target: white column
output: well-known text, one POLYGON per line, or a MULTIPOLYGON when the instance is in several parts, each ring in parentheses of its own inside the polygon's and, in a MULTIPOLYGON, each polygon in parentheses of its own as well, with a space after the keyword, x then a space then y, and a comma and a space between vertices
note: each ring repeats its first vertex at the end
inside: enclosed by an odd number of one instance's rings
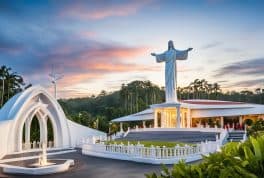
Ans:
POLYGON ((47 126, 47 119, 45 118, 41 118, 40 120, 41 126, 39 126, 43 129, 40 129, 40 137, 41 135, 40 142, 43 143, 43 142, 47 143, 48 139, 48 135, 47 131, 48 133, 47 126))
POLYGON ((25 123, 25 142, 26 144, 30 143, 30 134, 31 120, 28 118, 25 123))
POLYGON ((166 118, 165 114, 164 109, 162 109, 161 114, 161 128, 164 128, 165 126, 166 118))
POLYGON ((184 113, 180 112, 181 122, 181 128, 184 128, 185 121, 185 117, 184 113))
POLYGON ((120 132, 123 132, 123 124, 124 123, 120 122, 120 132))
POLYGON ((146 128, 146 121, 143 121, 143 128, 146 128))
POLYGON ((157 128, 158 125, 157 122, 158 124, 157 119, 157 114, 158 114, 155 108, 154 111, 154 128, 157 128))
POLYGON ((189 107, 187 110, 187 128, 191 128, 191 110, 189 107))
POLYGON ((176 127, 177 128, 181 128, 181 124, 180 111, 180 106, 177 106, 176 108, 177 112, 176 116, 177 114, 176 120, 177 118, 176 127))
POLYGON ((239 116, 239 123, 242 127, 243 121, 243 116, 239 116))
POLYGON ((39 125, 40 131, 40 135, 39 142, 43 142, 44 140, 43 141, 44 135, 44 128, 42 119, 40 119, 38 118, 39 125))
POLYGON ((224 128, 224 117, 220 117, 220 122, 221 128, 224 128))
POLYGON ((169 115, 170 121, 170 127, 173 128, 174 128, 175 125, 174 124, 173 111, 170 111, 169 115))

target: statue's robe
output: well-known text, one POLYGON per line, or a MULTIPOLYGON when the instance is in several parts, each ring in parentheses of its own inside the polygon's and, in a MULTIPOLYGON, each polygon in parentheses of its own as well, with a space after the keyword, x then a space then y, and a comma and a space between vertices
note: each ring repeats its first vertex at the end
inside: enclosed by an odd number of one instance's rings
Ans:
POLYGON ((176 60, 186 60, 188 57, 188 50, 183 50, 169 49, 169 50, 164 52, 164 53, 156 55, 156 61, 159 62, 164 62, 166 63, 165 68, 165 77, 166 101, 167 103, 171 103, 178 102, 177 97, 176 88, 177 90, 177 71, 176 60))

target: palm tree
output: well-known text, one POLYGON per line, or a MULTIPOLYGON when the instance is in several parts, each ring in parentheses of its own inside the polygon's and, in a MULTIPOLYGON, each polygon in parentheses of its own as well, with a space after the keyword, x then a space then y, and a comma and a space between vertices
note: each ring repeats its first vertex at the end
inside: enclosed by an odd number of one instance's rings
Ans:
POLYGON ((1 107, 2 107, 4 103, 5 89, 5 82, 6 76, 10 73, 8 72, 12 69, 10 68, 5 67, 7 66, 1 66, 0 70, 0 74, 2 82, 2 88, 1 103, 1 107))
POLYGON ((220 85, 218 83, 214 83, 212 89, 213 87, 213 91, 215 94, 215 99, 217 99, 218 93, 221 92, 220 85))
POLYGON ((5 102, 12 96, 21 91, 22 91, 22 88, 21 88, 24 84, 23 78, 20 76, 15 72, 12 72, 11 74, 11 68, 9 68, 5 66, 1 66, 0 71, 0 77, 2 81, 2 86, 1 99, 1 108, 5 102))
POLYGON ((207 90, 208 98, 209 100, 210 98, 210 96, 212 92, 213 88, 212 89, 212 84, 208 84, 207 90))

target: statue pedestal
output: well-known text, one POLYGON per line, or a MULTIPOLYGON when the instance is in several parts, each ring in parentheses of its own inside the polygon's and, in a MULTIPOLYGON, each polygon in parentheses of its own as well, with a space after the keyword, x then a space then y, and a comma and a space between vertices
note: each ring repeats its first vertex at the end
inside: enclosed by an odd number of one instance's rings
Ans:
POLYGON ((154 127, 157 128, 180 128, 181 126, 180 109, 180 105, 182 104, 174 102, 176 103, 167 103, 155 104, 150 106, 154 111, 154 127))

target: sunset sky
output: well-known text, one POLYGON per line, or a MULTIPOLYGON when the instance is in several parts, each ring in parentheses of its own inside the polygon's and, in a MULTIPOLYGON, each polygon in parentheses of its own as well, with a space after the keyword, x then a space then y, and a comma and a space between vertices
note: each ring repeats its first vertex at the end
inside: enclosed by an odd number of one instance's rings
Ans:
POLYGON ((57 72, 65 75, 58 83, 59 97, 64 98, 86 96, 93 94, 98 94, 101 90, 112 91, 119 89, 121 84, 136 80, 149 80, 160 86, 164 86, 164 64, 157 64, 150 54, 151 52, 160 53, 166 51, 168 40, 173 40, 176 49, 194 48, 187 61, 178 61, 178 86, 186 86, 196 78, 205 79, 211 82, 217 82, 226 90, 252 89, 258 87, 264 87, 264 0, 181 0, 166 1, 162 0, 104 1, 39 1, 8 1, 0 0, 0 65, 7 65, 24 77, 26 83, 39 84, 50 89, 51 85, 48 75, 53 65, 57 72))

